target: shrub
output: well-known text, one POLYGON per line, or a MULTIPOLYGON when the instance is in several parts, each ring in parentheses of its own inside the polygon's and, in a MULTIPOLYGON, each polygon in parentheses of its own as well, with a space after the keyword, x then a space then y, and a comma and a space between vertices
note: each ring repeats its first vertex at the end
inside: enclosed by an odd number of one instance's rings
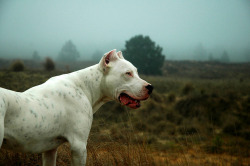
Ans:
POLYGON ((220 150, 221 150, 222 144, 223 142, 220 136, 217 135, 212 141, 213 142, 213 146, 216 147, 217 151, 220 150))
POLYGON ((167 121, 161 121, 157 123, 156 123, 152 132, 156 134, 160 134, 162 132, 166 130, 167 123, 165 122, 167 121))
POLYGON ((175 102, 176 98, 176 95, 174 93, 170 93, 167 98, 168 102, 173 103, 171 102, 175 102))
POLYGON ((174 110, 168 110, 166 114, 166 120, 170 122, 178 125, 182 123, 183 118, 177 111, 173 109, 174 110))
POLYGON ((160 94, 156 91, 154 91, 150 97, 152 99, 157 102, 163 102, 164 100, 163 95, 160 94))
POLYGON ((192 125, 188 126, 180 126, 178 130, 180 134, 184 135, 188 135, 197 133, 198 132, 197 128, 192 125))
POLYGON ((187 95, 194 90, 194 88, 192 84, 191 83, 187 83, 183 88, 182 90, 182 94, 187 95))
POLYGON ((232 121, 234 120, 230 121, 229 123, 224 126, 223 131, 224 133, 232 135, 236 135, 236 136, 238 135, 240 130, 241 130, 242 126, 242 124, 236 121, 232 121))
POLYGON ((165 117, 160 114, 154 113, 155 114, 151 114, 147 121, 149 124, 154 124, 158 123, 163 120, 165 120, 165 117))
POLYGON ((206 95, 206 91, 203 89, 201 89, 200 92, 201 95, 206 95))
POLYGON ((176 125, 172 123, 167 122, 165 127, 165 131, 163 131, 167 134, 165 134, 166 136, 171 135, 172 135, 176 134, 176 125))
POLYGON ((44 66, 45 70, 50 71, 54 70, 55 68, 55 64, 53 60, 51 58, 47 57, 45 61, 44 66))
POLYGON ((146 140, 147 140, 147 144, 149 144, 149 145, 157 142, 157 137, 154 135, 149 135, 146 140))
POLYGON ((135 121, 134 128, 137 129, 139 131, 144 131, 148 128, 147 124, 143 122, 137 121, 136 123, 135 121))
POLYGON ((199 108, 202 102, 202 100, 200 98, 196 97, 187 97, 189 98, 185 98, 180 100, 176 103, 175 108, 181 115, 187 117, 191 117, 198 116, 200 112, 200 110, 196 108, 199 108))
POLYGON ((219 95, 215 92, 214 91, 211 95, 211 97, 216 98, 218 98, 219 95))
POLYGON ((228 97, 231 101, 239 99, 240 97, 238 93, 238 92, 230 90, 226 91, 227 98, 228 97))
POLYGON ((205 146, 206 151, 210 153, 221 153, 222 151, 222 147, 223 141, 221 137, 217 135, 217 136, 214 137, 210 145, 205 146))
POLYGON ((14 61, 11 65, 11 70, 15 72, 17 72, 24 71, 24 67, 25 69, 23 62, 19 60, 14 61))

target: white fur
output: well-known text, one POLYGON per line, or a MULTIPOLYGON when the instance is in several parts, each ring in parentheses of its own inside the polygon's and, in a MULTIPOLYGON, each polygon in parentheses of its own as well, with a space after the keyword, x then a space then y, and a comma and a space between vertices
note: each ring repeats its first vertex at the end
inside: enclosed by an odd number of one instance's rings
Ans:
POLYGON ((57 147, 66 141, 70 142, 72 158, 71 162, 73 166, 80 166, 85 165, 87 156, 86 147, 87 141, 91 126, 94 113, 105 103, 112 100, 118 100, 119 94, 125 92, 134 98, 139 100, 148 98, 149 94, 145 86, 149 85, 147 82, 139 78, 136 68, 129 62, 124 59, 121 52, 116 53, 116 50, 112 50, 104 55, 99 64, 68 74, 53 77, 44 83, 29 89, 22 93, 0 88, 0 147, 10 149, 14 151, 34 153, 43 153, 43 165, 52 166, 56 166, 56 157, 57 147), (127 72, 131 72, 133 76, 128 76, 127 72), (106 58, 110 61, 105 62, 106 58))

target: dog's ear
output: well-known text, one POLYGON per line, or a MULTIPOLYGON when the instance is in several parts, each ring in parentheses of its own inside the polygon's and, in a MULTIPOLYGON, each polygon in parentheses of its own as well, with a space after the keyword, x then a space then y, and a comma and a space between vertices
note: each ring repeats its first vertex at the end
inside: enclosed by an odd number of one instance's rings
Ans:
POLYGON ((117 58, 117 56, 116 49, 113 50, 108 52, 104 54, 104 63, 106 66, 111 62, 116 60, 117 58))
POLYGON ((108 68, 110 67, 110 63, 117 60, 118 58, 116 51, 116 49, 115 49, 113 50, 112 50, 104 54, 104 55, 99 63, 100 66, 102 71, 107 72, 108 68))
POLYGON ((119 51, 118 53, 117 51, 117 55, 120 59, 124 59, 124 58, 121 51, 119 51))

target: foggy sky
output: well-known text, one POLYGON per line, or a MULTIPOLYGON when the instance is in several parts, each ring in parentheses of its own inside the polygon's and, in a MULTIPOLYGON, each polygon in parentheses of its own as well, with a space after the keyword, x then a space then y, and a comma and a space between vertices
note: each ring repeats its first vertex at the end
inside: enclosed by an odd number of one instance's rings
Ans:
POLYGON ((163 52, 168 58, 177 59, 192 59, 192 54, 195 47, 200 43, 210 52, 216 53, 224 50, 228 51, 231 59, 235 60, 239 60, 238 53, 250 48, 250 4, 248 0, 160 0, 128 0, 124 1, 112 0, 48 0, 0 0, 0 57, 6 56, 11 57, 31 57, 34 50, 38 51, 39 55, 56 57, 66 40, 72 40, 80 53, 83 59, 88 59, 92 54, 98 50, 104 53, 114 48, 121 49, 125 48, 125 41, 138 34, 147 35, 163 48, 163 52))

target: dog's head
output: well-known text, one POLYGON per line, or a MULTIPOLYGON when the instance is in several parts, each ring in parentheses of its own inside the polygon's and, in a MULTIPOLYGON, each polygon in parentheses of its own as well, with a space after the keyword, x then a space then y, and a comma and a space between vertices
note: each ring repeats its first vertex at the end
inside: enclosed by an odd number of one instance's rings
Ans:
POLYGON ((122 104, 134 109, 139 108, 141 100, 146 100, 152 92, 153 86, 140 78, 138 74, 137 70, 129 61, 125 60, 123 56, 121 51, 117 52, 116 53, 116 49, 104 54, 104 55, 99 63, 100 70, 103 72, 103 85, 102 90, 104 94, 108 97, 121 103, 122 104))

